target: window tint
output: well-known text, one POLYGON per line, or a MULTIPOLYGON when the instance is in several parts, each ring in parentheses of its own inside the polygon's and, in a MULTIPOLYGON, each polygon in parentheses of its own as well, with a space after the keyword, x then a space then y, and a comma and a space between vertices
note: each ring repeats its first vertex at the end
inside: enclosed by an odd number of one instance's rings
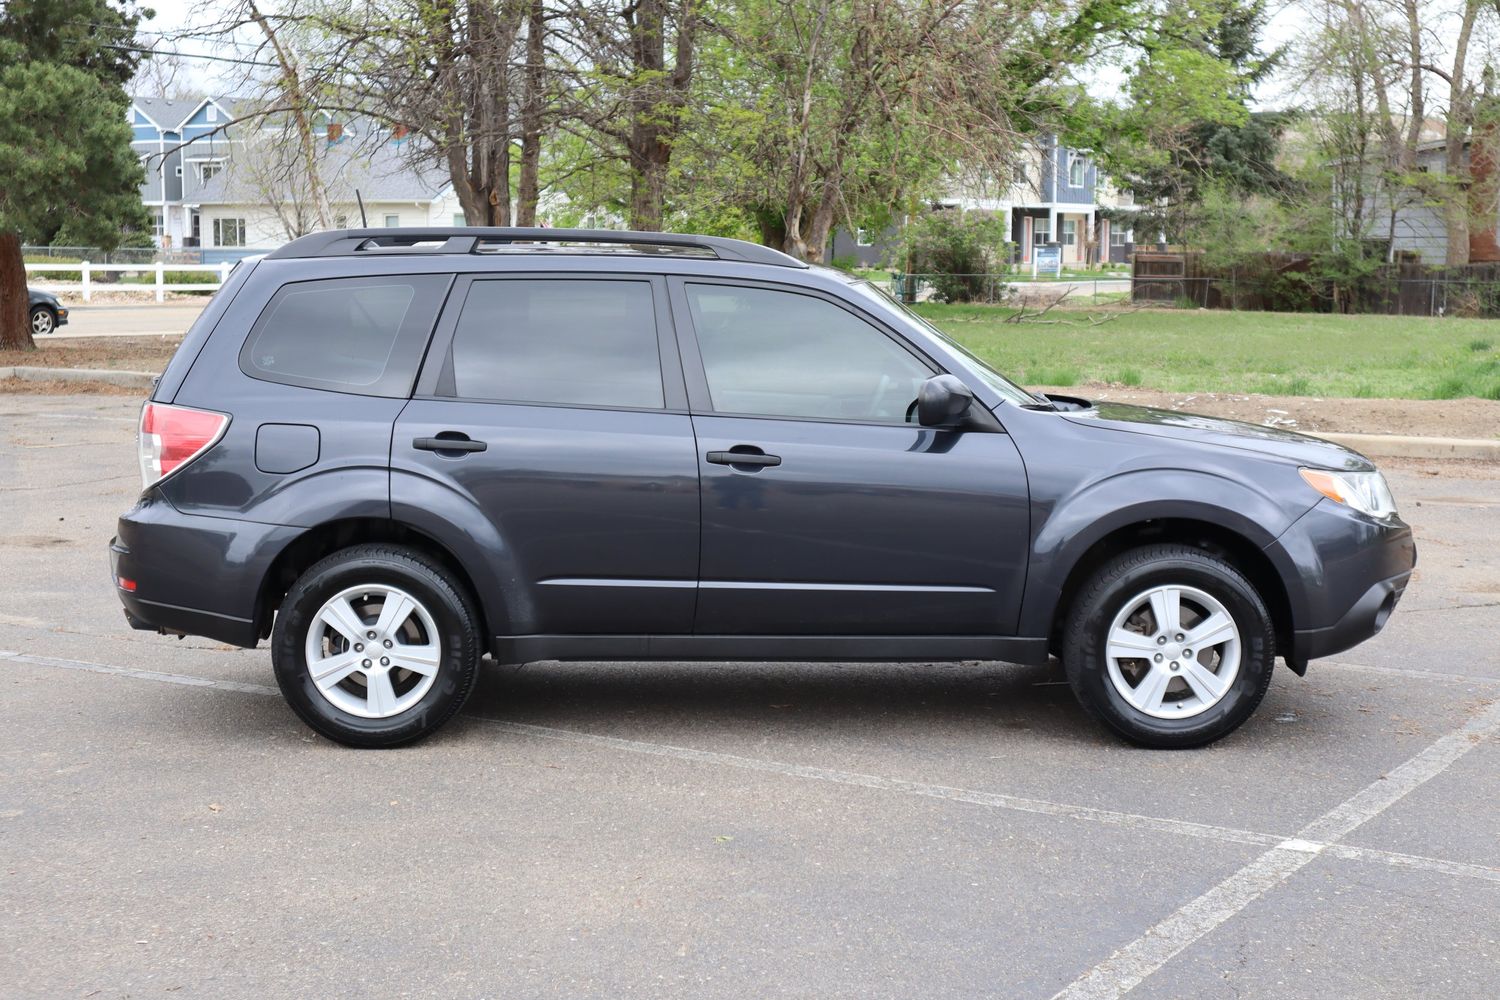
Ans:
POLYGON ((249 375, 270 381, 370 395, 408 396, 449 277, 428 275, 321 280, 289 284, 278 291, 257 321, 240 355, 241 368, 249 375))
POLYGON ((731 413, 903 423, 922 382, 932 374, 924 364, 881 331, 844 309, 816 297, 774 290, 689 283, 685 288, 715 411, 731 413))
POLYGON ((652 290, 648 282, 623 280, 549 279, 545 280, 482 280, 471 284, 454 335, 450 357, 451 379, 443 379, 456 395, 469 398, 558 404, 661 408, 664 400, 652 290))

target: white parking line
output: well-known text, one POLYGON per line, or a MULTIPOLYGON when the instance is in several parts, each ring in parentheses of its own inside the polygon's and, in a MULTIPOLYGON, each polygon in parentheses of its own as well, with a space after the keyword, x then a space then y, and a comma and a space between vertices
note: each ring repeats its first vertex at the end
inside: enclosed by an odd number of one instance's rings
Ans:
POLYGON ((1442 772, 1500 728, 1500 702, 1491 702, 1459 729, 1438 739, 1429 747, 1306 826, 1295 839, 1278 844, 1205 893, 1193 899, 1053 996, 1053 1000, 1114 1000, 1123 996, 1186 948, 1235 915, 1317 857, 1323 851, 1307 849, 1318 844, 1335 851, 1331 842, 1348 834, 1442 772))
MULTIPOLYGON (((1286 855, 1283 865, 1302 858, 1286 874, 1322 853, 1348 860, 1479 879, 1500 884, 1500 868, 1319 841, 1308 836, 1308 832, 1333 816, 1347 817, 1349 804, 1360 800, 1360 795, 1322 817, 1293 839, 1267 833, 1042 800, 811 766, 791 764, 728 754, 467 715, 471 719, 520 735, 566 743, 749 770, 797 778, 972 804, 1015 812, 1038 814, 1224 842, 1272 848, 1267 854, 1286 855)), ((281 694, 276 686, 245 683, 0 650, 0 660, 189 686, 271 696, 281 694)), ((1400 781, 1407 784, 1420 774, 1417 770, 1406 772, 1400 781)), ((1394 777, 1428 753, 1420 755, 1390 774, 1394 777)), ((1415 783, 1419 784, 1439 772, 1434 771, 1415 783)), ((1440 743, 1451 751, 1454 741, 1440 743)))

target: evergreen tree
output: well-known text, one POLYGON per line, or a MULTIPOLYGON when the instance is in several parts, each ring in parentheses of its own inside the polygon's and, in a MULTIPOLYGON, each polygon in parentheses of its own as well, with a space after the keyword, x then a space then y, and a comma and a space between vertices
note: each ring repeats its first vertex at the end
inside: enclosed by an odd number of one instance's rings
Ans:
POLYGON ((0 348, 33 348, 27 315, 26 278, 20 249, 24 240, 48 241, 65 223, 71 233, 108 250, 118 244, 125 230, 149 225, 139 192, 145 171, 131 149, 125 88, 141 56, 132 50, 138 21, 148 12, 106 0, 11 0, 0 9, 0 348))

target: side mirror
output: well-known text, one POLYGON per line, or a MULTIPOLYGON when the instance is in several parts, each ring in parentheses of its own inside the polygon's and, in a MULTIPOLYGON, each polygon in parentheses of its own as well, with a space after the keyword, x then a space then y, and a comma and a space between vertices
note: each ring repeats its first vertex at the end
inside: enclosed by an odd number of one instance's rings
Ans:
POLYGON ((955 427, 969 410, 974 400, 972 391, 958 378, 950 374, 941 374, 928 379, 920 387, 917 402, 917 414, 919 424, 926 427, 955 427))

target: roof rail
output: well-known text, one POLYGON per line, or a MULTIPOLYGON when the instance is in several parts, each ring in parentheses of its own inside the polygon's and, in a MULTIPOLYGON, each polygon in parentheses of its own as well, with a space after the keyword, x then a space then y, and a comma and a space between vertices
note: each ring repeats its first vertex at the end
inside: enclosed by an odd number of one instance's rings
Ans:
POLYGON ((654 232, 545 228, 448 227, 444 228, 390 228, 330 230, 300 237, 265 255, 269 259, 280 259, 354 255, 362 253, 402 254, 472 254, 497 245, 539 243, 593 244, 650 248, 680 248, 711 252, 717 259, 806 269, 806 263, 769 247, 731 238, 654 232))

